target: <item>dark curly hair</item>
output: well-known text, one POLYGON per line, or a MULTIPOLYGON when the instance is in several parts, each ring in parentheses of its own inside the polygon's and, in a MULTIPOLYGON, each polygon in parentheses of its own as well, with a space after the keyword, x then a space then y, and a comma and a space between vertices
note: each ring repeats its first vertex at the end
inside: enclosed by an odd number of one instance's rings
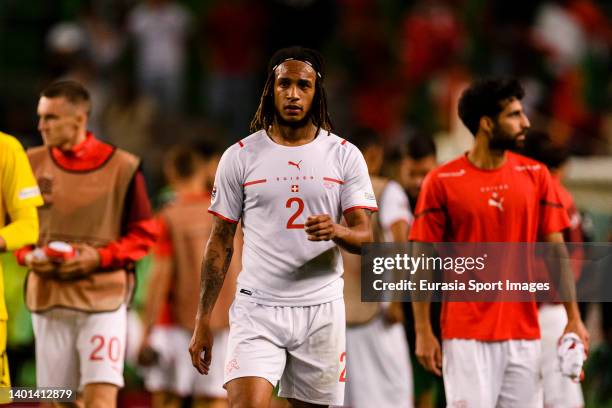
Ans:
POLYGON ((495 120, 499 113, 503 110, 502 102, 512 98, 522 99, 524 95, 524 91, 518 80, 514 78, 488 78, 475 81, 462 93, 459 101, 458 112, 459 116, 464 124, 474 136, 478 131, 481 117, 487 116, 495 120))

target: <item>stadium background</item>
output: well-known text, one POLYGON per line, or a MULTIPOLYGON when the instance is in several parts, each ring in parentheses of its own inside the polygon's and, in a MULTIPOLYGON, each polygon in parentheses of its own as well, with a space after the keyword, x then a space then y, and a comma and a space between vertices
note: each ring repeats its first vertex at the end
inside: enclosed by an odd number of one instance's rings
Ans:
MULTIPOLYGON (((474 0, 387 1, 383 0, 193 0, 175 1, 91 0, 1 0, 0 9, 0 130, 18 137, 26 147, 42 143, 37 128, 36 106, 40 87, 54 79, 66 76, 81 81, 92 93, 94 108, 90 126, 97 136, 141 156, 150 195, 158 205, 165 199, 160 161, 164 151, 173 144, 206 138, 222 148, 245 136, 262 87, 267 59, 280 46, 299 44, 322 50, 327 62, 326 82, 332 119, 339 135, 346 136, 359 125, 376 129, 389 154, 387 164, 397 162, 409 137, 431 137, 436 141, 441 162, 467 149, 472 139, 455 114, 457 97, 467 82, 482 75, 517 75, 528 91, 524 103, 534 129, 548 131, 559 145, 567 146, 573 154, 566 182, 579 207, 590 219, 590 238, 595 241, 612 242, 612 3, 607 1, 573 0, 519 2, 474 0), (147 7, 159 6, 165 16, 152 32, 143 27, 147 7)), ((14 385, 34 385, 33 337, 29 317, 22 300, 24 270, 14 265, 11 255, 3 256, 9 316, 9 354, 14 385)), ((590 406, 599 407, 612 400, 612 334, 600 325, 600 308, 594 306, 588 320, 596 344, 587 374, 586 397, 590 406)), ((134 366, 128 363, 124 406, 139 400, 142 386, 134 366)), ((151 259, 147 258, 138 265, 140 287, 145 282, 151 259)), ((140 288, 134 308, 137 312, 143 303, 140 288)))

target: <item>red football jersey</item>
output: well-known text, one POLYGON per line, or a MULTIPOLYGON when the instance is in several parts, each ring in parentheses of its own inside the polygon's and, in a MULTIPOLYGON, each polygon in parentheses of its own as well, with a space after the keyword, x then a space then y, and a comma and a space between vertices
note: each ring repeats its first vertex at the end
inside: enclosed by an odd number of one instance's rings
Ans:
POLYGON ((581 226, 582 221, 581 216, 569 191, 561 184, 561 180, 557 177, 552 177, 553 183, 557 188, 560 200, 568 215, 570 224, 569 229, 564 231, 564 238, 566 242, 583 242, 584 238, 581 226))
MULTIPOLYGON (((565 242, 577 244, 584 242, 584 237, 582 227, 582 218, 569 191, 561 184, 560 178, 553 175, 552 182, 558 193, 560 201, 567 213, 570 225, 563 232, 565 242)), ((577 282, 580 277, 583 265, 584 251, 584 247, 580 245, 569 245, 570 263, 577 282)))
MULTIPOLYGON (((508 151, 505 162, 499 169, 487 170, 476 167, 464 155, 430 172, 425 179, 416 208, 414 222, 410 232, 410 240, 426 242, 536 242, 539 236, 561 231, 569 225, 569 221, 547 169, 542 163, 508 151)), ((536 302, 488 302, 448 302, 443 304, 441 317, 442 337, 446 339, 457 338, 496 341, 512 339, 535 339, 540 338, 536 302)))

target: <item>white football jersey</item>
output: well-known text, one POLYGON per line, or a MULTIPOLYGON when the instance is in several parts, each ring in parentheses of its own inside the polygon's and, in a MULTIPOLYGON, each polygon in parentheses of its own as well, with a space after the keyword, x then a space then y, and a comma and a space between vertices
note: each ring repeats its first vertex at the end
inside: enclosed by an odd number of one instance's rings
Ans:
POLYGON ((329 214, 334 222, 339 223, 343 213, 359 208, 378 210, 365 161, 360 151, 352 144, 324 130, 312 141, 304 145, 291 147, 277 144, 262 129, 233 145, 224 152, 218 167, 209 212, 231 222, 238 222, 241 218, 244 235, 242 270, 238 277, 238 296, 248 296, 261 304, 303 306, 325 303, 342 297, 343 283, 341 276, 343 272, 342 263, 338 248, 333 241, 310 242, 303 226, 309 215, 329 214))
POLYGON ((411 225, 413 220, 413 216, 410 207, 408 198, 402 187, 396 181, 389 180, 379 199, 379 212, 378 217, 383 231, 385 242, 393 242, 393 236, 391 231, 391 227, 395 222, 404 221, 411 225))

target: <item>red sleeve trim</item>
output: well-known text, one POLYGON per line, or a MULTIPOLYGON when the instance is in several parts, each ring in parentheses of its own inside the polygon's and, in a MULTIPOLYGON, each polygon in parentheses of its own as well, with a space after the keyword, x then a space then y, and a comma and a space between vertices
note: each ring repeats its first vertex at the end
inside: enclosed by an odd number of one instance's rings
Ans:
POLYGON ((239 141, 238 142, 238 143, 241 149, 242 148, 244 147, 244 144, 241 140, 239 141))
POLYGON ((243 188, 244 187, 251 185, 263 183, 267 182, 267 179, 259 179, 261 180, 256 180, 247 182, 243 184, 243 188))
POLYGON ((446 209, 442 207, 438 208, 435 208, 431 207, 433 208, 428 208, 420 212, 415 214, 414 217, 415 219, 432 212, 442 212, 446 211, 446 209))
POLYGON ((228 218, 214 211, 210 210, 208 210, 208 212, 220 218, 225 221, 235 224, 239 223, 238 222, 238 221, 228 218))
POLYGON ((545 201, 547 200, 542 199, 541 201, 540 199, 540 204, 543 205, 552 207, 557 208, 564 208, 562 204, 560 203, 545 201))
POLYGON ((362 206, 353 206, 355 207, 351 207, 345 210, 344 210, 343 214, 346 214, 355 210, 360 209, 365 209, 369 210, 373 212, 377 212, 378 210, 378 208, 376 207, 362 206))
POLYGON ((343 139, 341 143, 339 144, 344 145, 345 145, 347 141, 346 139, 343 139))
POLYGON ((335 179, 327 177, 324 177, 323 180, 326 181, 337 183, 341 185, 345 183, 344 182, 340 180, 335 179))

